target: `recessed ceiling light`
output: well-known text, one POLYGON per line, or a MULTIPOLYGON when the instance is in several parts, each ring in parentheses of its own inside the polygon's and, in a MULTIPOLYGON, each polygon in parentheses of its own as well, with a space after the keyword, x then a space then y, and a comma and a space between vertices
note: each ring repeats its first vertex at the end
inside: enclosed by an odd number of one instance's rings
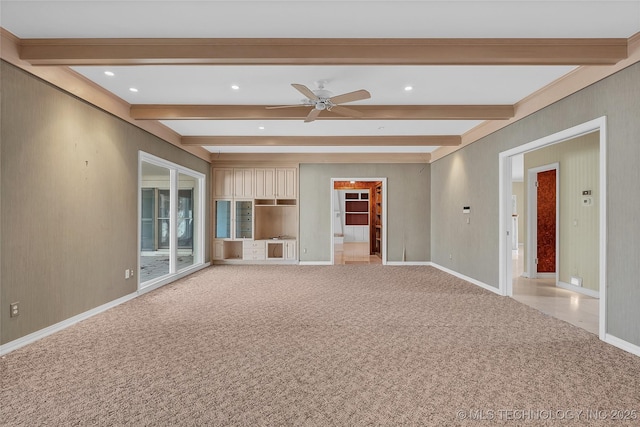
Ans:
POLYGON ((111 71, 105 71, 104 74, 107 76, 112 77, 116 74, 111 71))
POLYGON ((408 91, 412 91, 413 89, 413 87, 409 85, 407 86, 405 86, 404 90, 408 92, 408 91))
POLYGON ((241 88, 237 85, 235 84, 230 87, 234 90, 238 90, 241 88))
POLYGON ((259 130, 263 130, 266 128, 263 126, 259 126, 259 130))
POLYGON ((355 184, 357 182, 355 180, 351 180, 350 182, 351 184, 355 184))
POLYGON ((138 92, 138 89, 133 87, 130 87, 129 89, 130 91, 136 93, 134 92, 138 92))
POLYGON ((380 126, 379 125, 378 130, 382 130, 386 128, 384 126, 380 126))

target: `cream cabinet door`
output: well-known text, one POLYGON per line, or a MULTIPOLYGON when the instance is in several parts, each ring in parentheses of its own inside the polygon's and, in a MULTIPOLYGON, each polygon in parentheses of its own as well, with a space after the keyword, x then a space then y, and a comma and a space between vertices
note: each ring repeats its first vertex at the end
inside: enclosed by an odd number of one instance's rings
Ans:
POLYGON ((218 198, 219 197, 224 198, 229 197, 233 197, 234 180, 234 176, 233 169, 229 168, 215 168, 214 171, 214 197, 218 198))
POLYGON ((276 171, 276 197, 283 199, 297 199, 297 176, 295 168, 277 168, 276 171))
POLYGON ((255 198, 266 199, 271 199, 275 198, 275 169, 271 168, 255 168, 255 198))
POLYGON ((220 260, 224 259, 224 241, 218 240, 214 240, 213 257, 216 260, 220 260))
POLYGON ((294 241, 285 241, 285 245, 284 254, 285 260, 296 260, 297 258, 296 246, 296 242, 294 241))
POLYGON ((233 169, 234 180, 234 197, 247 198, 252 198, 254 193, 253 188, 254 182, 253 175, 254 169, 233 169))

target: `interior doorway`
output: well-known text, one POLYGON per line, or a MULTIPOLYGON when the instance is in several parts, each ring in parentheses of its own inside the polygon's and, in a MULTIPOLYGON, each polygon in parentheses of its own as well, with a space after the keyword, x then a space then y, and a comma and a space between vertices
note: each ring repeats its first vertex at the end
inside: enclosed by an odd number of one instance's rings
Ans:
POLYGON ((385 178, 334 178, 331 181, 332 191, 331 211, 332 215, 331 224, 331 260, 332 264, 386 264, 386 209, 385 178))
POLYGON ((605 161, 606 145, 605 118, 603 117, 519 147, 500 153, 500 293, 514 298, 541 311, 596 333, 604 340, 606 329, 606 254, 604 244, 606 240, 606 166, 605 161), (535 260, 540 257, 537 246, 537 207, 527 201, 538 201, 538 197, 531 197, 538 189, 530 182, 538 180, 538 173, 554 169, 556 189, 555 230, 547 231, 555 236, 555 255, 551 257, 556 271, 546 271, 547 267, 538 270, 535 260), (514 189, 512 160, 520 155, 527 156, 524 177, 528 181, 524 186, 529 194, 523 198, 528 205, 517 213, 526 215, 522 220, 526 224, 526 242, 515 250, 513 240, 518 224, 513 219, 513 199, 514 189), (554 168, 550 158, 564 152, 554 168))

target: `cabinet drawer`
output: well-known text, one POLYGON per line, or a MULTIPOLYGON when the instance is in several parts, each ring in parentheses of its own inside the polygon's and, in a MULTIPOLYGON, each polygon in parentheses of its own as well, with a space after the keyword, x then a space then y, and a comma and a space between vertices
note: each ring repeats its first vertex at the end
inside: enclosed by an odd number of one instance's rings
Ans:
POLYGON ((244 255, 256 255, 256 254, 260 255, 264 255, 266 252, 264 248, 255 248, 251 249, 244 249, 243 252, 244 255))
POLYGON ((257 250, 250 250, 248 251, 244 251, 243 254, 243 260, 265 260, 266 256, 264 250, 263 251, 257 250))
POLYGON ((263 241, 245 240, 247 241, 243 241, 243 250, 259 248, 261 248, 263 251, 265 247, 265 242, 263 241))

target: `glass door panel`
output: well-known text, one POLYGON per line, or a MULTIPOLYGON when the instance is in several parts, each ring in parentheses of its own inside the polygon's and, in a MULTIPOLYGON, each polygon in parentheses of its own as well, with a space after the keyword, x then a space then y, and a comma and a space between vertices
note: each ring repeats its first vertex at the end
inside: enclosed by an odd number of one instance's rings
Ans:
POLYGON ((227 200, 216 200, 215 203, 216 227, 215 238, 220 239, 227 239, 231 238, 231 201, 227 200))
POLYGON ((177 271, 179 271, 189 266, 193 265, 197 255, 195 251, 195 236, 194 229, 196 208, 195 207, 194 192, 197 192, 197 180, 190 176, 180 173, 178 176, 178 184, 177 221, 176 228, 178 247, 177 271))
POLYGON ((152 280, 170 273, 169 237, 170 233, 168 220, 170 215, 170 169, 142 161, 141 168, 141 224, 140 270, 139 277, 141 283, 152 280))
POLYGON ((151 188, 142 188, 141 213, 141 250, 146 251, 151 251, 155 250, 155 189, 151 188))
POLYGON ((236 201, 235 210, 235 230, 236 238, 241 239, 253 239, 253 201, 236 201))
POLYGON ((158 190, 158 231, 157 240, 158 238, 157 247, 160 249, 169 249, 170 245, 170 190, 158 190))

